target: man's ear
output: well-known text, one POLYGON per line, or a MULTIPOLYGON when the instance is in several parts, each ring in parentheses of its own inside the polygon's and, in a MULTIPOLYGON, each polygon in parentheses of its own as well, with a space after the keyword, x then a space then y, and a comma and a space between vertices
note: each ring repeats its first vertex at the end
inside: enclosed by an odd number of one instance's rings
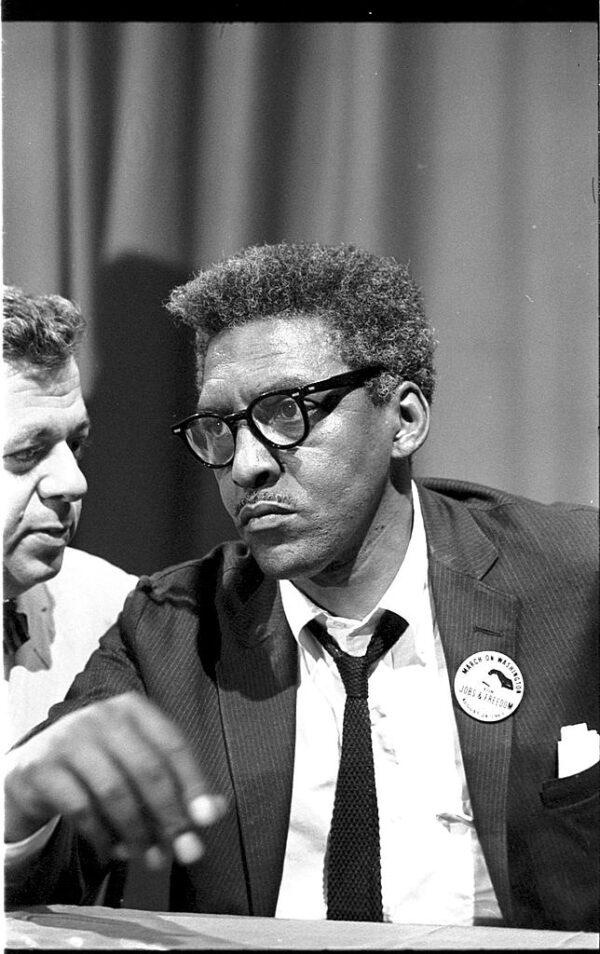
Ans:
POLYGON ((397 412, 397 428, 394 438, 392 458, 397 460, 409 458, 413 454, 422 446, 428 434, 430 421, 430 412, 429 405, 418 385, 406 380, 398 388, 396 393, 392 399, 397 412))

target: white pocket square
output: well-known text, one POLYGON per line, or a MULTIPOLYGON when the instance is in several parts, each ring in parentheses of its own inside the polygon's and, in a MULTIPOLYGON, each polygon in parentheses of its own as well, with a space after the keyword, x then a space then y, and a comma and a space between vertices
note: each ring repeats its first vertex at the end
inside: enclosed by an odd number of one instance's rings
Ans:
POLYGON ((600 737, 598 731, 587 728, 587 722, 561 727, 561 736, 558 742, 558 777, 562 778, 570 776, 589 768, 600 760, 600 737))

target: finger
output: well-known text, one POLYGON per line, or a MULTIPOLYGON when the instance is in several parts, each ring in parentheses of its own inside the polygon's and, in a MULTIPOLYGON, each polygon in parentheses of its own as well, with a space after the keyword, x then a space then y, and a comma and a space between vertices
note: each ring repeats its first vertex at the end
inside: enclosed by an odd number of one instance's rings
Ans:
MULTIPOLYGON (((176 833, 189 824, 186 808, 180 797, 180 787, 172 771, 170 763, 161 750, 161 739, 157 744, 141 732, 139 720, 131 716, 140 708, 141 699, 114 699, 103 706, 89 708, 79 724, 77 738, 63 763, 63 768, 75 776, 82 790, 87 791, 90 819, 81 810, 77 811, 76 822, 81 831, 96 826, 96 818, 100 818, 119 846, 118 857, 128 857, 142 853, 154 846, 158 849, 171 843, 176 833)), ((156 851, 149 856, 154 864, 160 854, 156 851)))
POLYGON ((225 799, 211 794, 180 730, 152 704, 138 694, 131 693, 93 704, 66 717, 25 744, 15 757, 18 763, 17 776, 22 779, 15 791, 27 794, 11 828, 17 831, 24 818, 32 831, 52 815, 59 813, 71 817, 81 832, 104 852, 111 839, 117 840, 122 856, 149 852, 148 860, 154 867, 162 863, 165 847, 172 845, 178 860, 188 864, 200 857, 203 848, 196 829, 213 822, 225 812, 225 799), (28 823, 31 818, 38 818, 38 826, 28 823))
MULTIPOLYGON (((126 856, 131 857, 145 851, 159 840, 159 835, 153 823, 153 817, 146 807, 140 787, 125 765, 116 760, 107 748, 92 744, 96 741, 92 739, 87 751, 74 753, 68 766, 68 770, 88 796, 87 811, 71 812, 72 818, 82 832, 87 833, 101 825, 109 841, 122 845, 126 850, 126 856)), ((128 735, 125 726, 122 735, 128 735)))
MULTIPOLYGON (((18 794, 25 816, 33 818, 32 831, 39 827, 37 819, 40 814, 46 819, 59 815, 70 817, 78 829, 94 847, 101 861, 107 861, 111 853, 111 838, 100 815, 95 812, 94 803, 87 788, 70 768, 59 761, 55 761, 51 764, 43 765, 38 762, 27 763, 18 773, 14 773, 8 785, 6 799, 7 803, 11 796, 9 793, 13 787, 18 794)), ((16 840, 26 836, 29 832, 17 834, 16 840)))
MULTIPOLYGON (((176 789, 178 804, 182 806, 184 811, 183 826, 178 822, 176 830, 181 827, 202 827, 212 824, 222 816, 226 808, 226 801, 221 795, 211 792, 191 750, 179 727, 154 706, 149 705, 142 710, 137 707, 131 713, 137 723, 139 734, 155 752, 157 760, 164 762, 164 779, 172 782, 176 789)), ((167 788, 165 795, 167 805, 171 792, 167 788)))
POLYGON ((100 800, 100 808, 118 837, 122 848, 128 853, 138 853, 156 847, 147 857, 153 866, 163 862, 164 849, 172 847, 178 860, 185 865, 197 860, 203 852, 203 845, 196 828, 212 823, 224 813, 226 806, 225 799, 206 792, 206 783, 179 728, 143 698, 132 696, 113 700, 107 711, 102 711, 102 720, 94 724, 113 766, 101 766, 87 775, 87 783, 100 800), (122 789, 108 787, 120 779, 122 789), (115 722, 115 731, 110 729, 111 720, 115 722), (141 812, 142 825, 135 812, 141 812))
MULTIPOLYGON (((70 819, 79 831, 94 848, 101 862, 107 862, 111 857, 127 860, 143 853, 149 866, 155 869, 165 866, 169 854, 153 842, 157 835, 146 823, 147 816, 139 799, 131 798, 130 781, 121 776, 120 769, 102 752, 95 751, 84 732, 79 739, 85 741, 83 760, 74 750, 70 761, 65 759, 43 766, 34 762, 21 776, 18 789, 24 803, 35 803, 38 810, 46 810, 49 815, 60 814, 70 819)), ((179 847, 180 860, 187 864, 198 859, 202 851, 201 845, 193 852, 191 843, 183 841, 179 847)))

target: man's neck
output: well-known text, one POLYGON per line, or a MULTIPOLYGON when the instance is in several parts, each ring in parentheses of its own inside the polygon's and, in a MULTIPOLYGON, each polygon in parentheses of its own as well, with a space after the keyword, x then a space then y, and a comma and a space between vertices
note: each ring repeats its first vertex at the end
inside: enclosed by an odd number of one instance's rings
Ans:
POLYGON ((404 494, 390 485, 383 497, 359 552, 349 567, 335 568, 312 579, 302 578, 293 581, 298 588, 315 603, 334 615, 354 619, 361 619, 374 609, 396 575, 403 561, 411 536, 413 512, 410 484, 404 494))

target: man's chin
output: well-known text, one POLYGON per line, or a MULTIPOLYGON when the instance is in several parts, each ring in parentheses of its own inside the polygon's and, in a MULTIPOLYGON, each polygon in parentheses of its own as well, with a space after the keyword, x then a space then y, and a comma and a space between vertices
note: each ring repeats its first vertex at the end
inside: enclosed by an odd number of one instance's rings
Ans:
POLYGON ((316 573, 321 572, 326 564, 324 560, 317 562, 315 552, 304 544, 297 546, 286 544, 270 546, 254 542, 248 545, 253 557, 265 576, 275 579, 292 579, 300 577, 311 577, 316 573))
POLYGON ((12 573, 5 566, 3 590, 5 598, 9 596, 13 598, 31 589, 35 586, 53 578, 61 571, 64 555, 64 549, 47 559, 37 559, 26 566, 19 567, 12 573))

